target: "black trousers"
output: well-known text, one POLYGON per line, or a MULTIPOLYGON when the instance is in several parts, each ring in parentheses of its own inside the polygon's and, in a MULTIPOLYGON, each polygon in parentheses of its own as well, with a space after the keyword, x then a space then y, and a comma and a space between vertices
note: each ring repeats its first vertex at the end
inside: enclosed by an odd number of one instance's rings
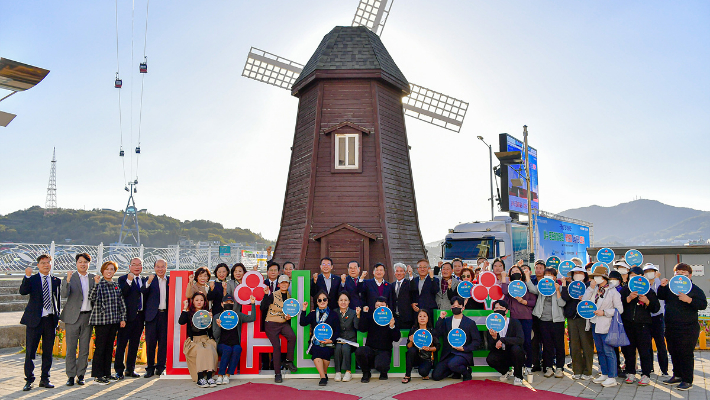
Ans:
POLYGON ((95 330, 95 349, 94 356, 92 361, 91 376, 96 378, 107 377, 111 375, 111 364, 113 353, 113 347, 117 332, 119 328, 119 324, 109 324, 107 325, 98 325, 94 326, 95 330))
POLYGON ((694 356, 694 351, 698 338, 700 330, 700 325, 696 322, 689 326, 667 326, 665 333, 668 349, 673 365, 673 376, 680 378, 684 382, 693 384, 694 356))
POLYGON ((564 333, 564 322, 540 321, 539 323, 543 345, 543 359, 544 367, 547 368, 553 367, 553 363, 558 368, 563 368, 565 360, 564 333))
POLYGON ((665 339, 665 328, 664 315, 660 314, 652 317, 651 331, 651 335, 656 345, 658 363, 662 373, 667 376, 669 362, 665 339))
POLYGON ((625 372, 628 374, 636 374, 636 352, 638 351, 641 364, 641 369, 642 375, 650 376, 653 366, 653 358, 652 341, 650 324, 624 323, 624 329, 631 345, 620 348, 625 358, 625 372))
POLYGON ((40 340, 42 340, 42 351, 41 380, 45 381, 49 380, 51 366, 53 359, 52 353, 56 334, 56 325, 54 316, 50 316, 42 317, 38 326, 33 328, 26 326, 26 351, 24 369, 26 381, 30 382, 34 382, 35 378, 34 373, 34 361, 40 340))
POLYGON ((428 376, 432 369, 433 365, 433 360, 426 360, 422 359, 419 355, 419 349, 413 345, 412 347, 408 348, 406 354, 406 371, 405 376, 411 377, 412 370, 414 366, 418 366, 418 372, 420 376, 424 377, 428 376))
POLYGON ((499 349, 495 349, 490 352, 487 357, 486 360, 489 366, 495 369, 502 375, 507 373, 512 365, 514 369, 514 375, 516 378, 523 379, 522 370, 525 360, 525 353, 521 346, 506 346, 506 350, 499 349))
POLYGON ((136 318, 131 322, 126 322, 125 327, 118 330, 118 335, 115 358, 114 367, 117 374, 123 374, 125 370, 129 372, 134 372, 135 365, 140 341, 144 328, 145 312, 138 312, 136 318), (124 366, 124 354, 126 362, 124 366), (126 353, 126 346, 128 349, 126 353))
POLYGON ((541 346, 543 345, 542 338, 542 334, 540 328, 540 318, 533 316, 532 319, 532 328, 533 336, 531 342, 532 354, 531 361, 533 366, 541 366, 541 346))
POLYGON ((161 373, 165 370, 167 353, 167 312, 159 312, 153 320, 145 323, 145 332, 147 352, 147 366, 146 371, 161 373), (157 363, 155 358, 157 345, 158 350, 157 363))
POLYGON ((381 373, 386 373, 389 371, 392 357, 392 352, 390 351, 374 349, 368 346, 360 346, 355 353, 356 360, 360 367, 363 373, 370 373, 373 368, 377 370, 381 373))
POLYGON ((455 373, 466 377, 469 373, 469 367, 473 365, 462 355, 449 353, 449 355, 437 363, 432 374, 432 379, 435 381, 439 381, 455 373))

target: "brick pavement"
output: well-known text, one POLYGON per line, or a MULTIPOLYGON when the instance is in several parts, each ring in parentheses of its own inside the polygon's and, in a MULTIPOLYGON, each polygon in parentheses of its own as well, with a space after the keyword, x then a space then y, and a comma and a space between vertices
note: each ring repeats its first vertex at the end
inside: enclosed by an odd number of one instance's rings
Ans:
MULTIPOLYGON (((105 386, 94 384, 92 379, 88 380, 86 386, 65 387, 64 359, 55 358, 51 374, 55 389, 42 389, 35 386, 30 392, 22 392, 24 354, 17 353, 18 349, 5 349, 0 352, 0 399, 111 399, 186 399, 240 384, 246 380, 233 379, 228 386, 220 386, 210 389, 203 389, 198 387, 188 379, 146 379, 142 378, 128 379, 105 386)), ((645 387, 622 384, 612 388, 604 388, 589 381, 573 381, 567 369, 563 379, 545 378, 537 372, 530 390, 546 390, 574 396, 604 400, 710 400, 707 383, 710 378, 710 352, 696 352, 695 375, 694 387, 690 391, 682 392, 657 382, 658 376, 652 374, 652 385, 645 387)), ((400 384, 401 379, 392 377, 387 381, 379 381, 376 377, 368 384, 361 384, 357 378, 347 384, 330 381, 327 387, 318 387, 316 379, 285 379, 284 384, 297 389, 323 390, 354 394, 369 400, 387 400, 400 393, 418 389, 443 387, 461 381, 449 379, 439 382, 421 380, 416 377, 407 385, 400 384)), ((270 377, 265 379, 256 379, 252 382, 267 383, 274 382, 270 377)), ((39 373, 39 362, 35 371, 39 373)), ((142 373, 142 367, 135 372, 142 373)))

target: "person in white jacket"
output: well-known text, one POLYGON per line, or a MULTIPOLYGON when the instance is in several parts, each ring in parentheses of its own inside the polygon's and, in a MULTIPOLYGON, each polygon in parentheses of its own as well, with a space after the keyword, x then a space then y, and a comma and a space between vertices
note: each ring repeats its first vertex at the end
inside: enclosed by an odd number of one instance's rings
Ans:
POLYGON ((616 311, 623 314, 623 306, 619 292, 614 288, 610 287, 608 283, 609 279, 607 268, 603 266, 599 266, 589 275, 592 279, 582 299, 594 302, 597 308, 594 315, 591 319, 593 335, 601 371, 601 375, 593 380, 594 383, 599 383, 606 387, 616 386, 618 383, 616 379, 617 375, 617 366, 616 355, 613 347, 606 344, 605 340, 610 328, 611 323, 616 311))

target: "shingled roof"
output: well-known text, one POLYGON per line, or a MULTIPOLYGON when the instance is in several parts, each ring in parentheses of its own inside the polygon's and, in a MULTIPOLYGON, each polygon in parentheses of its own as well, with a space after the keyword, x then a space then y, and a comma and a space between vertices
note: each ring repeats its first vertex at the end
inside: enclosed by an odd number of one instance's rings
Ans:
POLYGON ((339 26, 330 31, 323 39, 313 55, 306 64, 303 70, 292 86, 292 92, 313 73, 319 70, 381 70, 385 79, 409 93, 409 83, 394 61, 377 35, 364 26, 351 27, 347 26, 339 26))

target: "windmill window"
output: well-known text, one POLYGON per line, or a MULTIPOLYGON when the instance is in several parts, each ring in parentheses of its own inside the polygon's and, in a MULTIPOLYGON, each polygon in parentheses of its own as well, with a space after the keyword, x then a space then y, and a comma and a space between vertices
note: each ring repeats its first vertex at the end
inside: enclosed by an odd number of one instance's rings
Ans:
POLYGON ((359 134, 335 134, 335 169, 359 169, 359 134))

